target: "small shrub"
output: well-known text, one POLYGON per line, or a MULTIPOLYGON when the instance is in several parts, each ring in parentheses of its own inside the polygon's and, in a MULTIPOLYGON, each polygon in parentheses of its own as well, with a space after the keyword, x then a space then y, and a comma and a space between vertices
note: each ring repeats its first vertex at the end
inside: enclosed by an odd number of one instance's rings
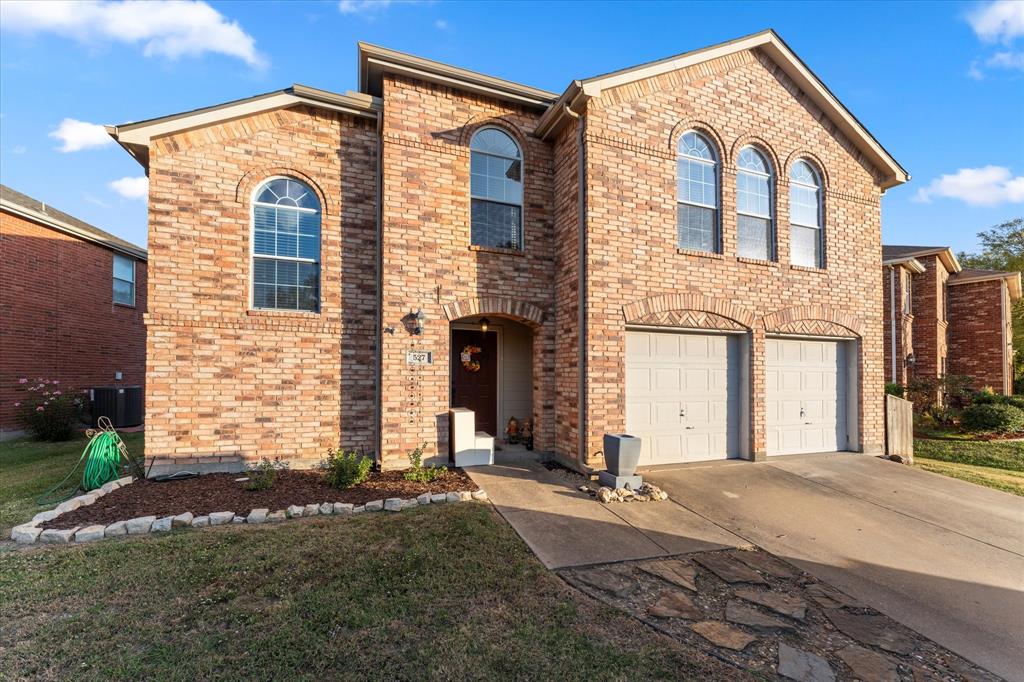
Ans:
POLYGON ((373 465, 373 460, 366 456, 360 456, 354 451, 344 451, 340 449, 329 448, 326 457, 320 464, 320 468, 324 473, 329 484, 336 488, 341 489, 360 484, 367 480, 373 465))
POLYGON ((423 450, 427 443, 424 443, 409 453, 410 469, 402 475, 407 480, 422 483, 429 483, 435 480, 448 470, 446 467, 438 467, 434 465, 427 467, 422 466, 422 460, 423 450))
POLYGON ((19 419, 26 429, 38 439, 50 441, 62 441, 71 439, 82 420, 86 400, 82 392, 61 388, 59 380, 50 380, 41 378, 33 382, 23 378, 18 383, 24 388, 25 394, 14 404, 19 410, 19 419))
POLYGON ((904 386, 891 382, 887 382, 885 385, 885 394, 889 395, 893 395, 900 398, 904 397, 905 391, 904 386))
POLYGON ((975 404, 965 410, 962 416, 962 426, 969 431, 1006 433, 1024 430, 1024 410, 1007 404, 975 404))
POLYGON ((249 466, 248 471, 249 481, 244 484, 244 488, 251 491, 259 491, 271 489, 277 477, 278 472, 289 468, 289 462, 283 461, 278 458, 271 460, 262 456, 259 462, 249 466))

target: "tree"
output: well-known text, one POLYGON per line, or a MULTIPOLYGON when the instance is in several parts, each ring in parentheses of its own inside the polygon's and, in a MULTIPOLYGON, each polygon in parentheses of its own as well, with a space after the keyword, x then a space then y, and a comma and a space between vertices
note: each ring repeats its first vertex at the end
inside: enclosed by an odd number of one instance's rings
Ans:
MULTIPOLYGON (((965 267, 1006 271, 1024 271, 1024 218, 1016 217, 977 234, 982 246, 981 252, 974 254, 963 252, 957 255, 961 263, 965 267)), ((1015 383, 1024 377, 1024 298, 1013 303, 1012 316, 1014 346, 1014 373, 1015 383)))

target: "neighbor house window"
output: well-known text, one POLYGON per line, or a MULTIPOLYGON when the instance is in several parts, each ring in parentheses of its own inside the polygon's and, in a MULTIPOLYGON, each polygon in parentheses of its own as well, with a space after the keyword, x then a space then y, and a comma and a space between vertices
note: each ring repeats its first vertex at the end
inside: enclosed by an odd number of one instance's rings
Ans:
POLYGON ((717 160, 713 147, 706 138, 691 130, 681 137, 678 146, 677 177, 677 208, 678 248, 709 252, 719 251, 717 160))
POLYGON ((253 210, 253 308, 307 311, 318 311, 320 294, 320 240, 321 220, 320 203, 315 193, 305 184, 289 178, 277 178, 264 183, 256 192, 253 210))
POLYGON ((774 257, 774 236, 771 183, 772 179, 771 167, 765 157, 753 147, 745 147, 739 152, 737 175, 737 210, 738 214, 737 249, 738 256, 771 261, 774 257))
POLYGON ((129 306, 135 306, 135 260, 125 256, 114 254, 113 259, 113 303, 129 306))
POLYGON ((912 277, 908 272, 905 277, 903 308, 904 315, 912 315, 912 277))
POLYGON ((815 170, 805 161, 797 161, 791 168, 790 182, 791 262, 795 265, 819 268, 824 268, 824 231, 821 206, 821 183, 815 170))
POLYGON ((522 155, 519 147, 509 134, 495 128, 484 128, 476 133, 471 141, 471 245, 516 249, 523 249, 523 178, 522 155))

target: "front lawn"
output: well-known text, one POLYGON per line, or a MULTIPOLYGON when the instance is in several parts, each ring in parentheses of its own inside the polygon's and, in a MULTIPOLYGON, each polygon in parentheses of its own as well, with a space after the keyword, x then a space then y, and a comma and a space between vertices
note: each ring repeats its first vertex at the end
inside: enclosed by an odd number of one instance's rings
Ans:
MULTIPOLYGON (((36 546, 0 553, 0 668, 9 679, 158 679, 162 680, 275 679, 747 679, 747 675, 661 635, 621 613, 578 593, 545 569, 487 503, 435 504, 398 513, 306 519, 265 526, 232 525, 68 547, 36 546)), ((36 494, 61 478, 82 448, 19 443, 4 455, 4 486, 0 495, 8 524, 25 520, 36 494), (17 483, 7 480, 7 462, 17 460, 17 483)))
MULTIPOLYGON (((29 520, 38 512, 48 507, 39 507, 36 503, 37 497, 62 480, 78 461, 89 439, 82 435, 70 441, 54 443, 40 442, 27 438, 0 442, 0 535, 0 539, 8 538, 12 527, 29 520)), ((144 440, 142 432, 121 434, 126 446, 133 455, 143 456, 144 440)), ((80 481, 81 472, 79 468, 78 476, 80 481)))
POLYGON ((930 471, 1015 494, 1024 496, 1024 441, 979 441, 963 437, 955 439, 933 439, 919 438, 915 440, 915 466, 930 471))

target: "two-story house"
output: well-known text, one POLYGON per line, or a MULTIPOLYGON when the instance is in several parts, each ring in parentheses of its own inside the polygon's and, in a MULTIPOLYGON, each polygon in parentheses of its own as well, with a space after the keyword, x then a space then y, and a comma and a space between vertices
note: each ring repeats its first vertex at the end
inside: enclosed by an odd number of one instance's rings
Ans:
POLYGON ((904 170, 773 31, 568 84, 560 95, 372 45, 359 45, 359 92, 340 94, 299 86, 181 114, 109 128, 111 133, 147 170, 150 178, 147 449, 157 471, 231 469, 262 455, 312 463, 332 444, 374 452, 384 468, 404 467, 408 451, 426 442, 427 454, 448 457, 450 407, 473 409, 477 428, 500 438, 510 417, 531 423, 535 447, 578 467, 601 465, 603 434, 627 432, 643 438, 646 465, 821 451, 881 451, 883 439, 882 287, 878 277, 881 194, 909 178, 904 170))
POLYGON ((1013 349, 1012 306, 1021 296, 1021 273, 963 268, 950 248, 941 246, 883 245, 884 329, 886 381, 905 386, 914 379, 936 380, 947 375, 970 377, 975 388, 989 387, 997 392, 1009 395, 1013 392, 1013 349))

